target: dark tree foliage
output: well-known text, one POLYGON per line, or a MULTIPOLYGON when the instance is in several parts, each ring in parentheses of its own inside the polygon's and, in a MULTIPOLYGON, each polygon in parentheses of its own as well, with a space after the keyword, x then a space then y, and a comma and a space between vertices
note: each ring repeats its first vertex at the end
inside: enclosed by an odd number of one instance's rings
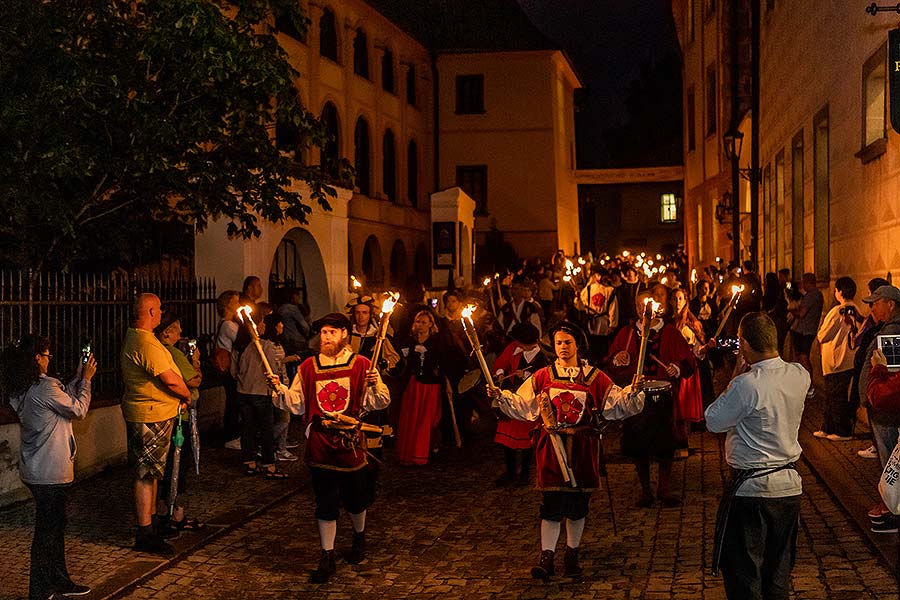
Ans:
POLYGON ((352 175, 345 161, 338 181, 329 179, 317 165, 305 165, 276 147, 274 129, 292 130, 301 147, 324 146, 328 137, 320 122, 300 103, 295 85, 298 76, 278 42, 274 23, 290 24, 295 32, 306 33, 308 21, 290 0, 47 0, 3 0, 0 9, 0 262, 33 268, 66 267, 87 261, 130 263, 149 246, 187 228, 202 230, 211 218, 228 218, 230 235, 259 236, 259 219, 277 222, 290 218, 304 223, 314 201, 327 210, 336 184, 352 175))

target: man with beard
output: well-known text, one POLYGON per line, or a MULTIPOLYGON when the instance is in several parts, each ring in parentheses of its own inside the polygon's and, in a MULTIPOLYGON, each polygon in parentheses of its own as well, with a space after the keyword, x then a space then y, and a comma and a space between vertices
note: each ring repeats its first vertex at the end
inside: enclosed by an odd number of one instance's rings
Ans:
POLYGON ((325 422, 335 415, 360 419, 361 413, 385 408, 391 402, 388 390, 367 358, 354 353, 348 345, 350 322, 344 314, 331 313, 313 323, 313 330, 320 333, 320 353, 303 362, 289 388, 280 383, 277 377, 270 378, 270 384, 277 394, 273 401, 280 408, 285 408, 298 415, 306 415, 308 441, 306 445, 305 458, 311 475, 316 505, 315 511, 322 549, 318 566, 311 576, 312 583, 325 583, 336 570, 334 548, 339 510, 342 505, 350 515, 354 532, 352 546, 346 557, 347 563, 356 564, 365 559, 365 531, 366 511, 372 499, 368 490, 366 472, 367 458, 365 437, 358 427, 340 429, 327 427, 325 422))

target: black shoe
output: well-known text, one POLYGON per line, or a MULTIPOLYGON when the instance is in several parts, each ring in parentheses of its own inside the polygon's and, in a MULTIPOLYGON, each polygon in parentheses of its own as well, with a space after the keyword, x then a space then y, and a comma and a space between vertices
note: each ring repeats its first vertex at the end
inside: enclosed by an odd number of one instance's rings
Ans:
POLYGON ((332 574, 336 571, 336 567, 334 550, 322 550, 318 566, 316 570, 314 570, 310 577, 310 582, 319 584, 327 582, 332 574))
POLYGON ((142 552, 164 556, 170 556, 174 555, 174 547, 166 542, 158 535, 137 536, 133 548, 135 551, 142 552))
POLYGON ((659 496, 659 500, 664 507, 671 508, 678 507, 682 505, 681 499, 675 496, 668 494, 664 494, 659 496))
POLYGON ((91 588, 87 586, 71 583, 72 584, 65 589, 60 591, 61 594, 66 597, 76 597, 86 595, 91 593, 91 588))
POLYGON ((567 546, 564 555, 564 572, 565 576, 575 578, 580 577, 584 570, 580 567, 577 548, 572 548, 567 546))
POLYGON ((505 487, 511 485, 516 482, 516 478, 514 474, 509 472, 505 472, 505 473, 493 482, 495 486, 500 487, 505 487))
POLYGON ((541 579, 546 581, 554 575, 554 551, 550 550, 545 550, 541 552, 538 565, 532 568, 531 573, 532 577, 536 579, 541 579))
POLYGON ((365 558, 365 531, 361 532, 354 532, 351 548, 344 558, 348 564, 355 565, 361 563, 365 558))
POLYGON ((636 503, 636 507, 641 508, 649 508, 653 506, 655 500, 652 495, 646 495, 641 497, 636 503))

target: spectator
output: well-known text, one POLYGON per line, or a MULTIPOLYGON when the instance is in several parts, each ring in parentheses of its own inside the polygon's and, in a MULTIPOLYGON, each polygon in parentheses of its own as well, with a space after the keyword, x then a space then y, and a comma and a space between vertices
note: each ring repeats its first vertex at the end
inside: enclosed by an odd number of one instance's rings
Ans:
POLYGON ((263 287, 259 277, 251 275, 246 277, 243 283, 240 301, 242 305, 250 305, 255 313, 256 304, 262 296, 263 292, 263 287))
POLYGON ((504 332, 508 335, 512 327, 518 322, 531 322, 541 333, 542 329, 540 305, 529 300, 529 288, 533 285, 530 280, 523 277, 516 277, 513 281, 511 286, 512 300, 504 305, 500 310, 498 320, 504 332))
POLYGON ((310 336, 310 325, 300 308, 301 300, 300 291, 296 288, 289 288, 286 292, 287 301, 280 305, 276 311, 280 318, 283 325, 283 333, 280 337, 286 355, 305 356, 309 351, 308 341, 310 336))
POLYGON ((791 272, 789 268, 779 269, 776 276, 778 285, 774 300, 773 306, 769 309, 767 309, 769 314, 776 326, 778 337, 779 353, 784 352, 784 345, 789 328, 788 317, 788 299, 786 295, 786 290, 792 286, 791 279, 791 272))
POLYGON ((802 278, 803 296, 797 306, 788 310, 795 317, 790 329, 792 336, 793 349, 797 360, 809 373, 811 382, 807 397, 812 398, 816 392, 812 382, 812 366, 810 360, 810 351, 817 332, 824 303, 824 299, 817 287, 816 276, 812 273, 805 273, 802 278))
POLYGON ((553 306, 554 292, 559 291, 559 283, 552 279, 553 271, 549 268, 543 268, 538 284, 538 300, 542 308, 545 318, 549 321, 553 313, 553 306))
MULTIPOLYGON (((288 475, 277 470, 275 453, 274 412, 266 371, 259 352, 251 340, 249 329, 250 323, 243 325, 235 344, 235 351, 237 355, 237 388, 241 411, 241 457, 245 475, 250 476, 262 474, 268 479, 286 479, 288 475), (257 465, 256 448, 257 438, 261 447, 261 460, 257 465)), ((270 339, 261 339, 260 343, 267 360, 273 368, 278 364, 275 346, 270 339)), ((266 335, 265 321, 261 318, 257 326, 260 337, 266 335)), ((260 318, 254 315, 253 320, 260 318)))
POLYGON ((67 570, 65 555, 65 536, 68 490, 74 479, 74 464, 76 445, 71 422, 86 417, 91 399, 91 380, 97 369, 93 355, 89 355, 68 386, 64 387, 60 381, 47 375, 51 355, 49 338, 28 334, 9 349, 3 361, 5 391, 9 394, 11 406, 18 416, 21 426, 21 443, 19 467, 20 478, 33 494, 36 506, 29 581, 29 600, 44 600, 57 595, 78 596, 90 593, 90 588, 73 582, 67 570))
POLYGON ((613 288, 603 284, 601 280, 604 270, 600 265, 596 265, 591 268, 591 273, 588 283, 580 292, 579 299, 586 314, 586 328, 589 344, 589 355, 591 364, 599 364, 605 356, 612 337, 617 329, 619 320, 618 302, 613 288))
MULTIPOLYGON (((299 359, 297 355, 286 355, 284 345, 280 342, 284 335, 284 325, 278 313, 271 313, 264 318, 264 326, 260 332, 260 337, 272 343, 273 347, 274 360, 271 364, 274 373, 284 385, 289 385, 290 381, 287 368, 288 360, 296 365, 299 359)), ((274 408, 273 440, 275 447, 275 456, 277 461, 290 462, 298 461, 298 457, 289 451, 288 433, 291 419, 289 410, 274 408)))
POLYGON ((621 268, 621 272, 622 284, 615 290, 619 312, 619 322, 620 326, 625 326, 636 320, 638 316, 635 307, 635 299, 640 287, 640 283, 637 271, 630 263, 621 268))
POLYGON ((703 279, 696 284, 696 294, 689 304, 689 310, 700 322, 702 326, 704 339, 713 339, 718 323, 718 306, 715 299, 711 294, 712 285, 710 281, 703 279))
POLYGON ((826 404, 823 429, 813 432, 814 436, 834 441, 847 441, 852 439, 852 435, 858 398, 854 399, 849 394, 851 381, 853 377, 853 363, 856 350, 851 345, 850 341, 862 320, 859 309, 853 300, 856 292, 856 283, 850 277, 839 277, 835 283, 835 298, 839 304, 828 312, 817 334, 821 349, 821 358, 826 390, 826 404))
POLYGON ((240 450, 240 407, 237 395, 236 380, 231 372, 232 368, 232 350, 239 328, 237 320, 237 311, 240 305, 240 293, 234 290, 226 290, 217 297, 217 312, 220 319, 216 328, 215 345, 213 364, 216 370, 222 377, 226 400, 224 419, 224 436, 226 449, 240 450))
MULTIPOLYGON (((900 426, 900 415, 878 411, 870 405, 865 395, 868 388, 869 374, 872 368, 871 359, 878 342, 873 334, 873 338, 866 348, 859 379, 860 401, 867 407, 870 425, 878 455, 883 469, 898 439, 898 426, 900 426)), ((876 289, 874 293, 863 299, 864 303, 870 305, 871 315, 875 321, 883 324, 877 335, 900 335, 900 289, 891 285, 884 285, 876 289)), ((885 520, 888 512, 882 503, 868 512, 870 518, 891 526, 878 532, 886 533, 898 531, 896 521, 885 520)), ((875 530, 876 521, 872 521, 875 530)))
POLYGON ((145 293, 137 296, 134 305, 134 324, 126 333, 121 356, 121 366, 125 388, 121 406, 127 428, 129 465, 133 468, 135 509, 137 529, 134 550, 164 555, 173 555, 173 547, 164 541, 159 530, 153 528, 153 515, 159 481, 164 475, 173 424, 180 403, 187 407, 191 400, 190 393, 171 355, 153 334, 153 329, 160 324, 162 315, 160 300, 155 294, 145 293))
MULTIPOLYGON (((876 321, 871 311, 865 319, 856 334, 851 336, 850 342, 856 351, 854 358, 853 375, 851 386, 851 397, 854 403, 860 403, 860 396, 859 381, 866 355, 865 351, 880 330, 882 323, 876 321), (861 347, 863 351, 858 351, 861 347)), ((857 451, 858 455, 863 458, 874 459, 878 458, 877 450, 874 444, 870 444, 867 448, 857 451)), ((886 279, 880 278, 872 278, 867 285, 870 295, 883 285, 890 285, 886 279)))
MULTIPOLYGON (((182 459, 179 466, 178 481, 174 511, 170 514, 169 500, 173 466, 172 461, 176 445, 170 444, 165 473, 161 482, 157 504, 157 520, 161 527, 173 533, 184 530, 199 530, 204 528, 205 524, 197 519, 186 516, 188 486, 187 480, 190 470, 188 457, 193 454, 192 448, 191 423, 189 413, 185 410, 181 415, 181 423, 184 439, 182 450, 182 459)), ((191 402, 195 403, 199 398, 199 387, 202 381, 200 370, 199 353, 193 352, 189 359, 176 345, 181 338, 182 331, 179 317, 171 311, 165 311, 159 324, 154 329, 154 334, 169 352, 191 395, 191 402)))

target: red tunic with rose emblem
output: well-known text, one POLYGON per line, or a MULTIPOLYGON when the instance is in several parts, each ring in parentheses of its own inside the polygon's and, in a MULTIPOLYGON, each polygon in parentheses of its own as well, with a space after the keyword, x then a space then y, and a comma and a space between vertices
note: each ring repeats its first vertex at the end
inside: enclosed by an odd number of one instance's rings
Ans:
POLYGON ((584 492, 598 489, 600 485, 599 438, 589 427, 595 415, 602 414, 603 405, 612 382, 608 376, 595 367, 585 366, 582 371, 583 375, 570 378, 560 374, 555 363, 536 371, 532 379, 535 396, 545 391, 549 395, 559 424, 563 427, 561 437, 578 487, 574 488, 564 481, 560 467, 552 446, 550 435, 544 427, 536 428, 535 453, 537 468, 537 488, 543 491, 571 491, 584 492), (565 426, 572 426, 567 434, 565 426))
POLYGON ((307 404, 306 416, 307 424, 311 423, 304 458, 309 466, 340 471, 354 471, 362 468, 367 464, 364 436, 358 431, 355 444, 349 444, 342 434, 322 427, 317 418, 326 413, 340 413, 358 419, 366 391, 365 376, 370 364, 369 359, 353 353, 346 364, 323 366, 319 364, 318 355, 309 358, 301 364, 299 371, 307 404))

